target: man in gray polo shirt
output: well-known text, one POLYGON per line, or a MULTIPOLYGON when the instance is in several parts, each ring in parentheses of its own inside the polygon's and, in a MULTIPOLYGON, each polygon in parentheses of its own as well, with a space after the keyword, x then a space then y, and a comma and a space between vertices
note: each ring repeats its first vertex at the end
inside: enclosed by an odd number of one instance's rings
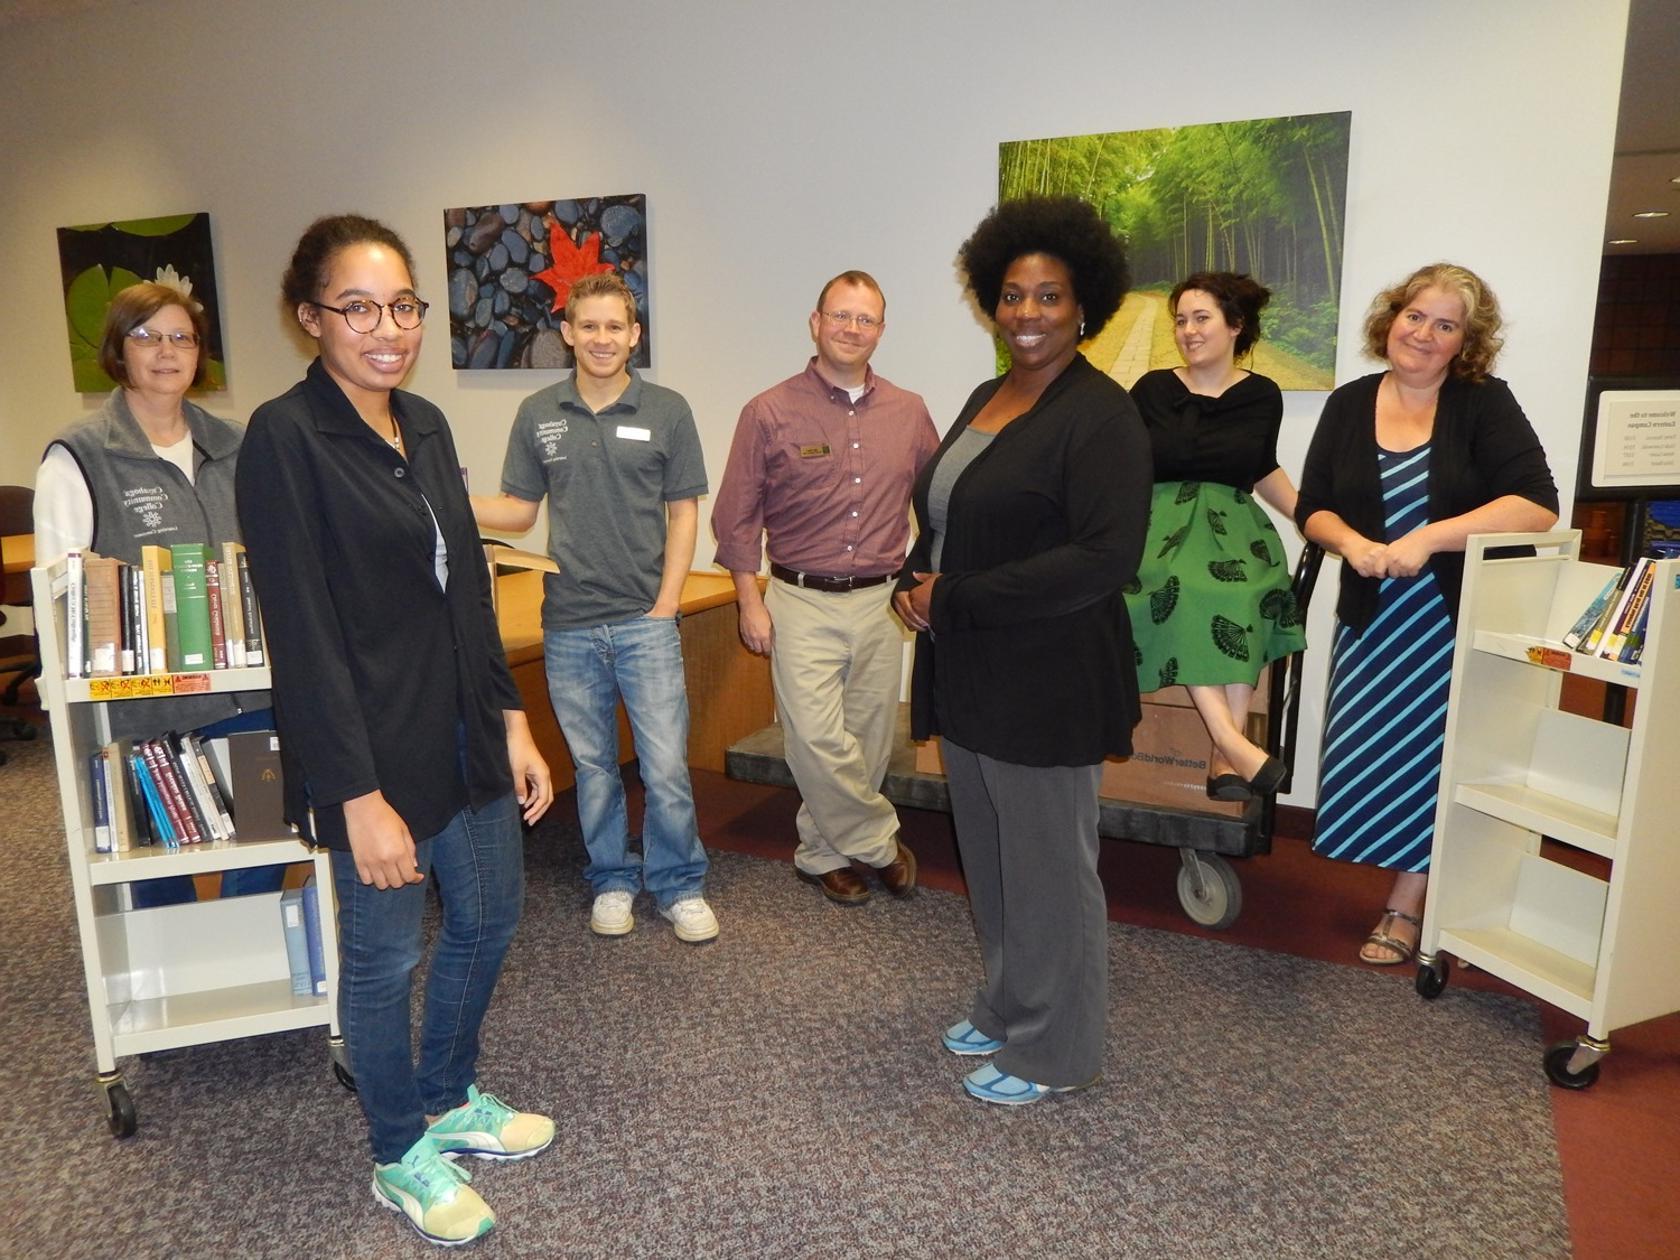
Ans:
POLYGON ((473 497, 479 525, 517 533, 531 528, 544 494, 549 497, 549 552, 561 571, 546 576, 542 616, 545 662, 551 701, 575 765, 580 819, 589 861, 584 873, 596 893, 589 926, 599 935, 616 936, 633 930, 633 898, 644 885, 681 940, 697 943, 718 936, 718 921, 702 896, 708 859, 700 840, 686 761, 689 718, 676 615, 695 548, 699 496, 708 491, 702 452, 691 410, 678 393, 643 380, 627 363, 641 333, 633 295, 616 274, 581 278, 570 290, 561 331, 577 360, 573 377, 530 396, 519 408, 505 457, 500 497, 473 497), (630 719, 645 796, 641 857, 632 852, 624 787, 619 771, 616 707, 621 696, 630 719))

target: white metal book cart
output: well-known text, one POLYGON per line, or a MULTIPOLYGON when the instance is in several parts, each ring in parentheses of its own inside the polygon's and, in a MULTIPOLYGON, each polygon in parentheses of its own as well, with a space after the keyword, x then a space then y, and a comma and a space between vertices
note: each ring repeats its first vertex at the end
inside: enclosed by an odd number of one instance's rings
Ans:
POLYGON ((40 693, 49 715, 98 1074, 113 1136, 130 1137, 137 1129, 138 1113, 116 1063, 120 1057, 280 1031, 326 1026, 335 1074, 350 1084, 336 1013, 338 956, 331 872, 325 850, 314 853, 294 835, 198 844, 171 850, 151 846, 110 853, 96 852, 88 759, 109 741, 108 707, 133 698, 219 691, 262 691, 270 686, 267 668, 217 670, 210 673, 108 678, 66 678, 66 584, 64 560, 30 571, 41 658, 40 693), (277 892, 149 908, 133 908, 130 882, 307 860, 316 866, 327 995, 293 995, 277 892))
POLYGON ((1580 561, 1578 530, 1544 534, 1475 536, 1467 546, 1417 987, 1426 999, 1443 992, 1451 954, 1587 1021, 1586 1033, 1545 1051, 1545 1074, 1558 1086, 1584 1089, 1596 1080, 1612 1031, 1680 1010, 1680 768, 1680 560, 1657 563, 1642 659, 1630 664, 1588 656, 1565 647, 1561 639, 1619 568, 1580 561), (1559 696, 1567 672, 1626 688, 1637 694, 1632 728, 1560 711, 1559 696), (1609 863, 1607 877, 1576 868, 1605 863, 1569 862, 1569 850, 1583 851, 1609 863), (1534 555, 1495 559, 1488 552, 1517 545, 1533 547, 1534 555), (1542 851, 1542 837, 1567 848, 1542 851))

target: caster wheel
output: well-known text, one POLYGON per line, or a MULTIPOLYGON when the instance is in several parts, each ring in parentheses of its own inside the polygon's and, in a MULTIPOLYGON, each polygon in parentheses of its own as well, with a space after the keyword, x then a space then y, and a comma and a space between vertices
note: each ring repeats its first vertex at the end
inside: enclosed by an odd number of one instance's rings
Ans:
POLYGON ((342 1037, 330 1037, 328 1043, 329 1055, 331 1060, 333 1074, 338 1083, 348 1091, 353 1093, 357 1092, 357 1084, 349 1066, 347 1048, 342 1037))
POLYGON ((1593 1085, 1599 1077, 1600 1065, 1596 1060, 1578 1072, 1570 1072, 1569 1064, 1578 1047, 1576 1041, 1565 1041, 1553 1045, 1546 1050, 1543 1062, 1545 1074, 1551 1083, 1562 1088, 1574 1090, 1583 1090, 1593 1085))
POLYGON ((1177 891, 1181 906, 1190 919, 1200 925, 1211 929, 1222 930, 1234 923, 1240 914, 1242 903, 1241 885, 1237 873, 1225 859, 1215 854, 1202 854, 1184 850, 1186 857, 1177 877, 1177 891), (1199 869, 1202 886, 1198 891, 1196 874, 1190 867, 1192 861, 1199 869))
POLYGON ((138 1124, 137 1111, 124 1083, 117 1081, 104 1086, 108 1109, 108 1124, 114 1138, 121 1139, 132 1137, 137 1130, 138 1124))
POLYGON ((353 1093, 357 1092, 357 1085, 354 1077, 344 1065, 335 1061, 332 1065, 333 1075, 340 1085, 348 1091, 353 1093))
POLYGON ((1431 963, 1420 964, 1416 975, 1415 988, 1420 997, 1432 1000, 1440 996, 1447 984, 1450 966, 1446 958, 1442 957, 1431 963))

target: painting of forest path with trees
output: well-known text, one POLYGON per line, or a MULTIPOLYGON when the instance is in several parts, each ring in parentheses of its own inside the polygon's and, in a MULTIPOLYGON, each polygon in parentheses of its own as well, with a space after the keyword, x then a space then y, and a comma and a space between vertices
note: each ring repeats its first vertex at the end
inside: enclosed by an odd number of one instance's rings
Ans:
POLYGON ((1146 369, 1179 365, 1166 298, 1179 279, 1200 269, 1248 272, 1273 291, 1263 318, 1263 336, 1245 365, 1272 378, 1285 390, 1327 390, 1333 387, 1342 264, 1350 114, 1343 112, 1002 143, 999 158, 999 200, 1031 194, 1073 194, 1091 202, 1127 243, 1135 288, 1109 326, 1084 347, 1090 360, 1128 386, 1146 369))

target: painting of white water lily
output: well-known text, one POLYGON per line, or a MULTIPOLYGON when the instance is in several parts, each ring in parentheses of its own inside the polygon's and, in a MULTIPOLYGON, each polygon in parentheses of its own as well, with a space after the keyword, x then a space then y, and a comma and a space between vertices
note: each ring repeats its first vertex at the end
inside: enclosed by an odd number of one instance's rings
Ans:
POLYGON ((208 327, 204 389, 226 389, 226 374, 215 279, 209 214, 197 213, 87 224, 57 229, 74 387, 81 392, 105 392, 116 386, 97 363, 106 312, 113 295, 134 284, 149 281, 172 286, 203 307, 208 327))

